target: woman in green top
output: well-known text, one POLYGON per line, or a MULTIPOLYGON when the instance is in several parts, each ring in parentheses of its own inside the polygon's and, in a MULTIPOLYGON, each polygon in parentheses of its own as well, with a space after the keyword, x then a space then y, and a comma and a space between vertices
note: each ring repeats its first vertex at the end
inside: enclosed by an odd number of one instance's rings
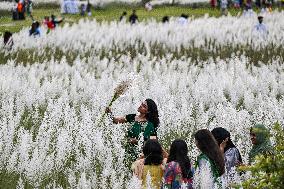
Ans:
POLYGON ((249 153, 249 163, 251 164, 254 160, 257 155, 269 155, 273 154, 273 151, 271 143, 269 137, 269 131, 264 125, 260 124, 257 124, 251 128, 250 131, 250 136, 253 146, 249 153))
POLYGON ((212 134, 209 130, 205 129, 201 129, 196 132, 194 136, 196 145, 201 152, 201 154, 197 157, 196 168, 202 176, 203 171, 207 171, 210 170, 210 173, 213 178, 213 179, 211 184, 213 185, 218 184, 216 185, 220 185, 222 184, 218 181, 218 177, 220 177, 225 171, 225 164, 222 152, 221 151, 217 142, 212 134))
MULTIPOLYGON (((128 141, 128 145, 126 146, 126 150, 129 155, 130 153, 130 162, 131 162, 137 159, 139 153, 135 148, 137 145, 140 138, 139 137, 142 132, 143 136, 143 140, 146 141, 151 138, 149 137, 152 136, 157 136, 157 131, 160 121, 159 123, 159 118, 157 106, 155 102, 151 99, 147 99, 143 102, 142 102, 138 109, 139 114, 138 115, 134 114, 130 114, 125 116, 126 117, 113 117, 113 122, 117 124, 120 123, 130 123, 131 127, 128 131, 127 135, 128 141)), ((110 109, 108 107, 106 112, 111 113, 110 109)))

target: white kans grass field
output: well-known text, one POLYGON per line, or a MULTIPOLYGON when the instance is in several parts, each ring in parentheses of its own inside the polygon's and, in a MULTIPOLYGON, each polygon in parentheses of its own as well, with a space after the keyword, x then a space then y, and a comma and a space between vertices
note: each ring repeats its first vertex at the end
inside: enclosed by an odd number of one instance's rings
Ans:
MULTIPOLYGON (((164 25, 154 21, 144 22, 131 26, 129 24, 113 22, 100 24, 94 21, 82 21, 71 26, 66 25, 38 38, 29 37, 27 28, 13 35, 14 46, 11 51, 4 50, 2 40, 0 44, 2 56, 13 57, 0 66, 0 162, 1 178, 5 179, 11 186, 37 188, 41 187, 52 188, 138 188, 138 183, 131 176, 131 172, 124 162, 127 125, 113 125, 107 116, 101 123, 101 118, 105 108, 112 98, 114 89, 120 81, 131 78, 133 82, 132 86, 112 105, 114 115, 124 115, 136 112, 140 103, 147 98, 151 98, 157 103, 161 122, 158 132, 159 139, 165 149, 169 149, 170 143, 178 137, 186 140, 190 150, 189 156, 194 161, 199 152, 195 146, 192 135, 196 130, 204 128, 224 127, 231 132, 233 140, 241 152, 245 163, 248 163, 248 153, 251 147, 248 129, 256 123, 262 123, 271 128, 276 121, 284 124, 284 64, 280 54, 271 52, 271 61, 263 63, 260 56, 256 66, 246 54, 236 53, 225 59, 218 58, 194 62, 188 56, 175 56, 175 52, 182 48, 205 48, 207 41, 216 41, 209 46, 214 53, 214 48, 243 45, 259 49, 271 44, 275 47, 283 47, 284 42, 283 29, 284 25, 283 12, 277 12, 265 16, 265 23, 269 29, 268 37, 252 34, 253 27, 256 23, 256 18, 232 17, 190 19, 188 25, 179 26, 174 20, 164 25), (18 51, 32 50, 27 63, 22 65, 18 51), (166 51, 158 56, 151 54, 151 50, 156 47, 166 51), (51 49, 61 49, 64 55, 58 58, 51 49), (70 54, 77 57, 71 62, 67 61, 70 54), (40 55, 47 58, 40 61, 35 60, 40 55), (132 48, 136 50, 137 54, 131 54, 132 48)), ((249 174, 245 174, 242 179, 236 176, 236 180, 249 178, 249 174)))

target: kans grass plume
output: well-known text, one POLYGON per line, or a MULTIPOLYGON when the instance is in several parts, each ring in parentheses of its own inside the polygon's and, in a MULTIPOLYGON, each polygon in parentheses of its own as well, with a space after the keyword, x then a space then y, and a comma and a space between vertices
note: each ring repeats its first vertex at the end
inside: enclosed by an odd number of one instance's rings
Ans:
MULTIPOLYGON (((126 80, 122 80, 117 86, 114 90, 114 93, 112 98, 110 102, 108 103, 107 108, 110 108, 115 101, 120 97, 126 93, 127 91, 131 86, 133 82, 133 79, 131 78, 127 78, 126 80)), ((100 125, 101 125, 107 113, 106 111, 106 109, 100 119, 99 124, 100 125)))

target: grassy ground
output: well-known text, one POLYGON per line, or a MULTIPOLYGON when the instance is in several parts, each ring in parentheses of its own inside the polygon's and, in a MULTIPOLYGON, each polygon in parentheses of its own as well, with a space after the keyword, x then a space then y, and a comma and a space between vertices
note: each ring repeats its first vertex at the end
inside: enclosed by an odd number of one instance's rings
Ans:
MULTIPOLYGON (((209 16, 219 16, 221 15, 219 10, 204 6, 198 6, 198 8, 194 8, 194 6, 163 6, 155 7, 152 11, 148 12, 141 6, 135 6, 135 7, 127 5, 110 5, 103 8, 96 8, 92 10, 92 16, 88 19, 94 19, 94 18, 98 21, 107 21, 118 20, 123 11, 127 12, 128 16, 130 15, 133 8, 137 9, 137 14, 140 20, 149 19, 153 18, 159 20, 161 20, 163 16, 167 15, 170 16, 179 16, 183 13, 187 14, 190 16, 199 17, 205 14, 209 14, 209 16)), ((59 6, 53 5, 42 5, 38 7, 34 7, 33 14, 34 19, 39 21, 43 20, 44 16, 49 16, 53 14, 57 16, 65 18, 65 22, 72 23, 76 22, 83 17, 79 15, 61 15, 59 6)), ((22 21, 13 21, 11 18, 11 11, 0 11, 0 34, 7 30, 12 32, 16 32, 20 31, 24 27, 30 27, 32 20, 30 17, 26 17, 26 20, 22 21)), ((231 15, 237 15, 240 10, 230 9, 229 11, 231 15)))

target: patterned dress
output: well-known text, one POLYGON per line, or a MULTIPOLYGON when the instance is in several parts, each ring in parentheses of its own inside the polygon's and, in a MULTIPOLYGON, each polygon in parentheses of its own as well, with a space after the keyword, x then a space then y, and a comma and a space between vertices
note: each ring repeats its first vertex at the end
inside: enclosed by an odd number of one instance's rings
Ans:
MULTIPOLYGON (((182 172, 181 167, 180 167, 178 162, 172 161, 166 165, 164 173, 163 182, 161 188, 162 189, 192 189, 192 178, 183 178, 182 176, 182 172)), ((193 172, 192 171, 190 167, 188 170, 189 174, 193 172)))

